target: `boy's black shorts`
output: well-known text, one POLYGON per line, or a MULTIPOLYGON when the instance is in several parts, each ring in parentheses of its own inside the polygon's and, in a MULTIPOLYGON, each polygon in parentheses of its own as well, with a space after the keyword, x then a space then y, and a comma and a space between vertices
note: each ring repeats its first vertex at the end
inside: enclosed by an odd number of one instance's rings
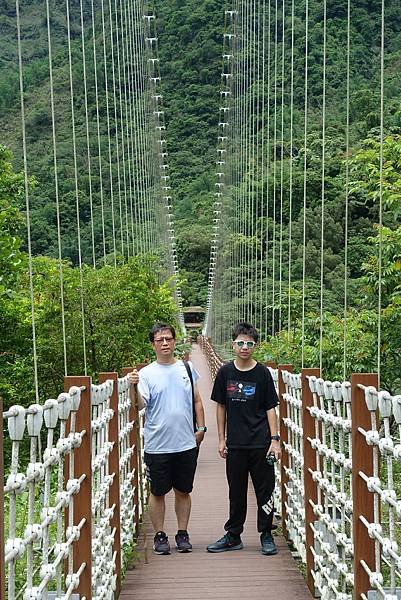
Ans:
POLYGON ((144 453, 144 457, 146 465, 146 475, 149 481, 152 494, 156 496, 161 496, 166 494, 173 488, 184 493, 190 493, 192 490, 198 455, 198 448, 196 447, 186 451, 174 453, 154 454, 144 453))

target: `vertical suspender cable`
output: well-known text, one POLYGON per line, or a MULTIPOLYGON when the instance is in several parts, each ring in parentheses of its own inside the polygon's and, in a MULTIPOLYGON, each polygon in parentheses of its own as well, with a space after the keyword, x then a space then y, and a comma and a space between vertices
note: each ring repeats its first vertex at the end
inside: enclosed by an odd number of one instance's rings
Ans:
MULTIPOLYGON (((263 1, 262 6, 261 31, 262 45, 261 53, 262 65, 262 82, 261 105, 261 180, 260 217, 260 282, 259 296, 260 310, 260 331, 265 338, 267 332, 266 324, 264 320, 263 283, 263 267, 265 258, 263 251, 265 208, 265 196, 264 192, 265 188, 265 105, 265 26, 266 22, 265 5, 263 1)), ((258 53, 258 58, 260 55, 260 50, 258 53)))
POLYGON ((92 24, 93 51, 94 71, 95 94, 96 116, 97 131, 98 153, 99 179, 99 186, 101 209, 102 240, 103 248, 103 259, 105 265, 106 263, 106 246, 105 223, 104 207, 103 186, 102 161, 101 148, 100 121, 99 108, 98 89, 97 66, 96 43, 95 11, 94 10, 94 0, 91 0, 92 24))
POLYGON ((266 171, 267 175, 266 190, 266 238, 265 261, 266 268, 265 271, 265 288, 266 292, 264 301, 265 303, 265 319, 266 335, 268 330, 268 306, 269 302, 268 295, 269 256, 269 218, 270 212, 269 208, 270 194, 270 118, 270 102, 271 70, 270 66, 271 48, 271 0, 268 0, 268 25, 267 29, 268 33, 267 48, 267 141, 266 154, 267 160, 266 171))
POLYGON ((83 359, 84 363, 84 369, 85 375, 87 375, 86 344, 85 323, 84 300, 84 289, 82 263, 81 241, 80 220, 80 208, 79 199, 78 174, 76 144, 75 114, 74 107, 74 90, 73 85, 72 62, 71 43, 70 20, 69 0, 66 0, 67 37, 68 41, 69 74, 70 90, 71 117, 72 129, 73 154, 74 170, 75 197, 76 201, 77 240, 80 282, 80 288, 79 290, 80 296, 82 327, 83 359))
POLYGON ((249 219, 249 202, 250 198, 249 181, 249 105, 248 107, 250 86, 249 83, 249 51, 250 47, 249 40, 249 6, 248 1, 244 1, 243 6, 244 21, 243 34, 243 108, 244 127, 243 129, 244 141, 243 176, 243 209, 244 233, 246 241, 245 246, 244 267, 243 265, 244 277, 243 290, 246 290, 244 297, 245 301, 244 313, 246 321, 250 321, 249 308, 250 308, 248 283, 249 279, 250 269, 249 265, 250 261, 249 219))
POLYGON ((308 0, 306 0, 305 5, 305 69, 304 92, 304 164, 303 197, 303 234, 302 273, 302 310, 301 333, 301 366, 304 367, 305 343, 305 323, 306 279, 306 221, 307 199, 307 144, 308 122, 308 37, 309 6, 308 0))
POLYGON ((121 77, 120 105, 120 109, 123 116, 121 120, 122 131, 123 163, 123 176, 125 192, 125 220, 126 236, 127 254, 128 260, 132 255, 130 229, 129 207, 132 202, 131 173, 131 161, 128 111, 127 88, 126 59, 126 35, 124 15, 124 10, 125 4, 124 0, 120 0, 119 5, 119 9, 116 14, 116 27, 120 34, 117 44, 117 50, 121 48, 121 59, 120 63, 121 77))
POLYGON ((283 213, 284 201, 283 203, 284 183, 283 179, 284 177, 284 100, 285 82, 284 78, 285 74, 285 0, 282 0, 282 58, 281 81, 281 137, 280 168, 280 223, 279 246, 279 299, 278 330, 281 331, 282 311, 282 282, 283 260, 283 213))
POLYGON ((138 105, 142 94, 140 87, 138 74, 140 67, 146 60, 146 48, 143 48, 143 55, 139 57, 140 49, 137 34, 138 29, 137 23, 140 18, 136 13, 139 3, 128 0, 127 5, 126 17, 128 36, 128 51, 130 69, 129 70, 129 87, 131 92, 130 103, 131 124, 130 122, 131 137, 132 159, 131 164, 132 168, 133 186, 134 192, 132 209, 132 222, 131 226, 133 241, 133 253, 138 254, 139 240, 143 240, 144 236, 141 231, 141 227, 144 227, 144 219, 141 218, 141 198, 143 194, 142 189, 145 185, 144 179, 141 172, 141 165, 144 159, 145 152, 140 143, 140 136, 139 131, 140 125, 138 105))
POLYGON ((327 0, 323 0, 323 11, 324 15, 323 22, 323 75, 322 98, 322 164, 321 187, 321 251, 320 274, 320 321, 319 344, 319 360, 320 370, 322 370, 323 354, 323 333, 324 325, 323 321, 324 297, 324 254, 325 210, 325 147, 326 141, 325 137, 326 129, 326 56, 327 50, 326 46, 327 36, 327 0))
POLYGON ((380 178, 379 201, 379 245, 378 268, 378 317, 377 340, 377 362, 378 384, 380 387, 381 367, 381 342, 382 298, 382 260, 383 210, 383 168, 384 158, 383 154, 384 144, 384 45, 385 23, 385 0, 382 0, 381 7, 381 45, 380 68, 380 178))
POLYGON ((114 202, 113 172, 112 163, 112 150, 111 146, 110 123, 109 95, 108 84, 108 69, 107 58, 106 35, 105 23, 104 0, 101 0, 101 15, 102 27, 103 49, 104 75, 105 96, 106 102, 106 117, 107 129, 108 151, 109 175, 111 219, 112 229, 113 253, 114 266, 117 267, 116 244, 116 229, 115 225, 114 202))
POLYGON ((64 374, 67 375, 67 357, 66 340, 65 317, 64 294, 64 283, 62 259, 61 228, 59 197, 59 190, 56 139, 56 126, 55 121, 54 98, 53 73, 52 52, 50 18, 49 0, 46 0, 46 11, 47 27, 48 43, 49 65, 50 98, 52 121, 52 134, 53 154, 54 176, 55 190, 56 212, 58 251, 59 276, 60 284, 60 300, 63 347, 64 367, 64 374))
POLYGON ((276 198, 277 150, 277 78, 278 56, 278 2, 275 0, 274 53, 274 110, 273 155, 273 200, 272 223, 273 230, 272 233, 272 305, 271 328, 272 335, 274 336, 276 332, 275 325, 275 300, 276 258, 276 198))
POLYGON ((255 229, 256 207, 256 200, 257 196, 256 187, 255 158, 255 96, 256 92, 255 79, 255 26, 256 6, 254 1, 250 6, 249 25, 250 33, 249 37, 250 41, 249 56, 249 202, 250 214, 249 233, 251 242, 248 280, 249 296, 250 303, 249 312, 250 321, 254 324, 256 311, 255 300, 255 286, 253 280, 253 275, 256 263, 254 235, 255 229))
POLYGON ((124 116, 125 112, 123 108, 122 79, 121 73, 124 68, 124 58, 122 57, 123 66, 121 69, 120 50, 120 44, 123 49, 124 47, 123 31, 119 24, 119 8, 120 4, 117 4, 118 0, 114 0, 116 35, 117 63, 119 100, 119 111, 121 138, 122 160, 123 186, 124 194, 125 235, 127 251, 127 258, 130 258, 129 234, 128 219, 128 202, 127 181, 126 170, 125 147, 125 133, 124 116))
POLYGON ((291 73, 290 92, 290 150, 289 173, 289 209, 288 244, 288 315, 287 319, 288 323, 288 337, 290 340, 291 324, 291 311, 292 307, 291 303, 292 271, 292 217, 293 173, 293 119, 294 97, 294 33, 295 11, 295 0, 292 0, 291 13, 291 64, 290 69, 291 73))
POLYGON ((18 45, 19 78, 21 111, 22 133, 23 156, 24 172, 24 184, 26 211, 27 237, 28 254, 29 284, 31 309, 32 327, 32 342, 33 356, 34 378, 35 393, 36 401, 39 401, 38 376, 38 364, 37 357, 36 334, 34 296, 33 273, 31 241, 30 210, 28 172, 26 140, 24 92, 22 57, 19 0, 16 0, 17 41, 18 45))
POLYGON ((81 32, 82 60, 83 72, 84 94, 85 121, 86 127, 86 141, 87 159, 89 194, 90 215, 91 221, 91 234, 92 256, 92 262, 93 268, 96 268, 95 235, 94 230, 93 196, 92 185, 92 172, 91 159, 90 138, 89 127, 88 104, 87 77, 86 61, 84 21, 83 0, 80 0, 80 10, 81 32))
POLYGON ((122 192, 121 187, 120 147, 119 146, 119 122, 117 114, 117 104, 116 81, 115 55, 114 52, 114 32, 113 23, 112 0, 108 0, 109 14, 110 37, 111 41, 110 47, 111 51, 112 77, 113 97, 114 118, 115 140, 116 163, 117 169, 118 208, 119 225, 120 235, 120 250, 122 258, 124 259, 124 245, 123 222, 122 192))
POLYGON ((344 306, 343 329, 343 379, 345 380, 347 376, 347 322, 348 300, 348 239, 349 217, 349 138, 350 116, 350 44, 351 22, 351 0, 348 0, 347 7, 347 62, 346 85, 346 143, 345 186, 345 213, 344 236, 344 306))
MULTIPOLYGON (((130 192, 129 213, 131 234, 132 254, 135 254, 134 218, 133 205, 135 201, 133 194, 133 185, 135 191, 134 163, 135 155, 134 151, 133 130, 132 99, 133 92, 132 87, 132 78, 131 76, 132 62, 130 55, 130 47, 131 41, 128 12, 129 8, 125 1, 122 15, 122 19, 124 19, 125 35, 125 81, 126 103, 126 130, 127 142, 128 168, 130 187, 130 192)), ((123 50, 124 53, 124 45, 123 50)))

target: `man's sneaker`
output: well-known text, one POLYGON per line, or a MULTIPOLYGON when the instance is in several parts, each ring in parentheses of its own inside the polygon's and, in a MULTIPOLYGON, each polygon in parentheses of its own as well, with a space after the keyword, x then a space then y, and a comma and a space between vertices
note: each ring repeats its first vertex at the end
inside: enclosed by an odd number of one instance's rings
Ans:
POLYGON ((170 554, 170 546, 167 535, 162 531, 160 531, 155 534, 154 538, 154 542, 153 549, 155 553, 161 555, 165 555, 170 554))
POLYGON ((187 531, 181 530, 179 530, 176 535, 175 538, 177 551, 183 553, 191 552, 192 550, 192 545, 189 540, 189 536, 187 531))
POLYGON ((270 532, 263 532, 260 537, 261 545, 261 550, 262 554, 267 555, 273 555, 277 554, 278 551, 274 541, 273 537, 270 532))
POLYGON ((207 552, 217 553, 227 551, 235 550, 239 550, 243 548, 243 544, 239 535, 234 535, 229 532, 227 532, 223 537, 218 540, 213 544, 207 546, 207 552))

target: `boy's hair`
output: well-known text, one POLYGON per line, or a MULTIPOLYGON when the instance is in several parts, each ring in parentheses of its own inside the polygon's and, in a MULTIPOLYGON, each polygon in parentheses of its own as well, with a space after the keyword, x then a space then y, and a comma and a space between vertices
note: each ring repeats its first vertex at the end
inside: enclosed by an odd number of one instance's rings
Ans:
POLYGON ((174 327, 168 324, 160 322, 158 322, 153 325, 149 332, 149 339, 152 344, 154 341, 155 336, 159 331, 164 330, 169 330, 174 339, 176 338, 176 333, 174 327))
POLYGON ((235 340, 238 336, 239 335, 247 335, 251 337, 252 337, 256 344, 258 341, 259 335, 257 331, 254 326, 246 322, 240 322, 234 327, 232 335, 232 339, 235 340))

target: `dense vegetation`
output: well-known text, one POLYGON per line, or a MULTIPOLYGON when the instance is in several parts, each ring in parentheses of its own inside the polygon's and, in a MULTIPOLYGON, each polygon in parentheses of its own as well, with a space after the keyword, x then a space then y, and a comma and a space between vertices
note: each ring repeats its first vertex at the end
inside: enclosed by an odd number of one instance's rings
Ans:
MULTIPOLYGON (((217 0, 154 0, 158 21, 160 66, 163 82, 170 170, 179 263, 183 280, 184 304, 205 304, 212 211, 215 187, 215 169, 224 6, 217 0)), ((374 347, 375 314, 377 282, 377 170, 380 115, 380 5, 372 0, 353 1, 351 27, 350 153, 352 157, 349 214, 349 304, 357 322, 350 329, 349 347, 359 339, 358 349, 374 347)), ((299 349, 301 280, 302 274, 303 162, 306 151, 308 189, 306 266, 308 293, 307 302, 310 360, 315 362, 319 289, 321 163, 322 47, 322 4, 317 0, 309 1, 309 118, 306 150, 303 135, 304 101, 305 1, 295 2, 294 41, 294 146, 291 158, 288 139, 290 92, 290 14, 285 17, 286 54, 284 120, 285 128, 283 176, 283 195, 288 198, 290 158, 293 166, 293 208, 292 317, 294 337, 276 349, 277 358, 299 349)), ((341 342, 344 283, 344 216, 346 93, 346 1, 328 3, 325 207, 325 303, 328 357, 338 374, 342 350, 334 351, 334 340, 341 342)), ((46 21, 40 0, 22 4, 27 135, 32 194, 32 241, 34 253, 51 258, 57 257, 51 122, 46 21)), ((384 295, 386 353, 399 351, 399 341, 393 338, 398 317, 399 219, 399 129, 401 125, 400 92, 398 82, 401 36, 398 1, 386 2, 385 79, 385 125, 389 198, 385 198, 384 222, 386 277, 391 278, 384 295)), ((71 125, 64 6, 51 1, 53 59, 60 180, 62 255, 74 265, 77 261, 74 179, 71 152, 71 125)), ((0 23, 0 126, 3 142, 14 153, 14 173, 22 168, 14 3, 6 0, 0 23)), ((78 167, 83 173, 86 169, 82 79, 81 50, 78 1, 70 2, 77 128, 78 167)), ((91 263, 88 181, 80 190, 80 204, 84 261, 91 263)), ((86 53, 89 88, 90 127, 95 130, 95 99, 93 93, 93 45, 88 25, 86 53)), ((100 18, 96 19, 101 134, 106 134, 104 76, 101 66, 100 18)), ((98 166, 93 165, 93 187, 96 253, 102 254, 98 166)), ((253 167, 252 195, 272 187, 272 174, 265 172, 264 181, 253 167)), ((361 368, 374 368, 374 351, 349 356, 361 368)), ((280 172, 281 142, 274 149, 270 122, 269 160, 280 172)), ((288 206, 283 207, 283 252, 288 252, 288 206)), ((256 84, 270 95, 270 119, 273 113, 273 81, 256 84)), ((44 282, 56 264, 42 258, 44 282)), ((106 206, 106 239, 110 251, 110 212, 106 206)), ((75 276, 65 264, 67 289, 75 276)), ((16 194, 16 206, 24 211, 23 194, 16 194)), ((284 298, 289 294, 284 284, 281 314, 287 313, 284 298)), ((281 97, 277 97, 277 124, 281 119, 281 97)), ((280 41, 283 24, 278 14, 278 37, 280 41)), ((261 115, 255 125, 260 141, 261 115)), ((278 68, 277 90, 281 90, 281 72, 278 68)), ((284 263, 283 282, 288 278, 288 266, 284 263)), ((266 295, 270 295, 271 282, 265 281, 266 295)), ((244 237, 238 243, 251 245, 253 241, 244 237)), ((274 51, 272 44, 269 66, 273 67, 274 51)), ((225 284, 236 279, 230 271, 225 284)), ((18 249, 10 247, 10 253, 18 257, 18 249)), ((87 286, 95 285, 88 272, 87 286)), ((260 231, 268 224, 260 218, 260 231)), ((254 303, 262 302, 255 290, 254 303)), ((11 263, 9 277, 16 277, 11 263)), ((90 23, 88 6, 84 18, 90 23)), ((77 328, 79 324, 79 311, 75 312, 77 328)), ((9 287, 18 287, 17 277, 9 287)), ((264 123, 266 140, 267 104, 264 123)), ((107 155, 106 140, 101 150, 107 155)), ((95 134, 92 151, 96 156, 95 134)), ((394 389, 394 378, 387 384, 394 389)), ((274 11, 272 4, 272 40, 274 11)), ((15 207, 8 213, 16 216, 15 207)), ((7 217, 14 224, 19 220, 7 217)))

